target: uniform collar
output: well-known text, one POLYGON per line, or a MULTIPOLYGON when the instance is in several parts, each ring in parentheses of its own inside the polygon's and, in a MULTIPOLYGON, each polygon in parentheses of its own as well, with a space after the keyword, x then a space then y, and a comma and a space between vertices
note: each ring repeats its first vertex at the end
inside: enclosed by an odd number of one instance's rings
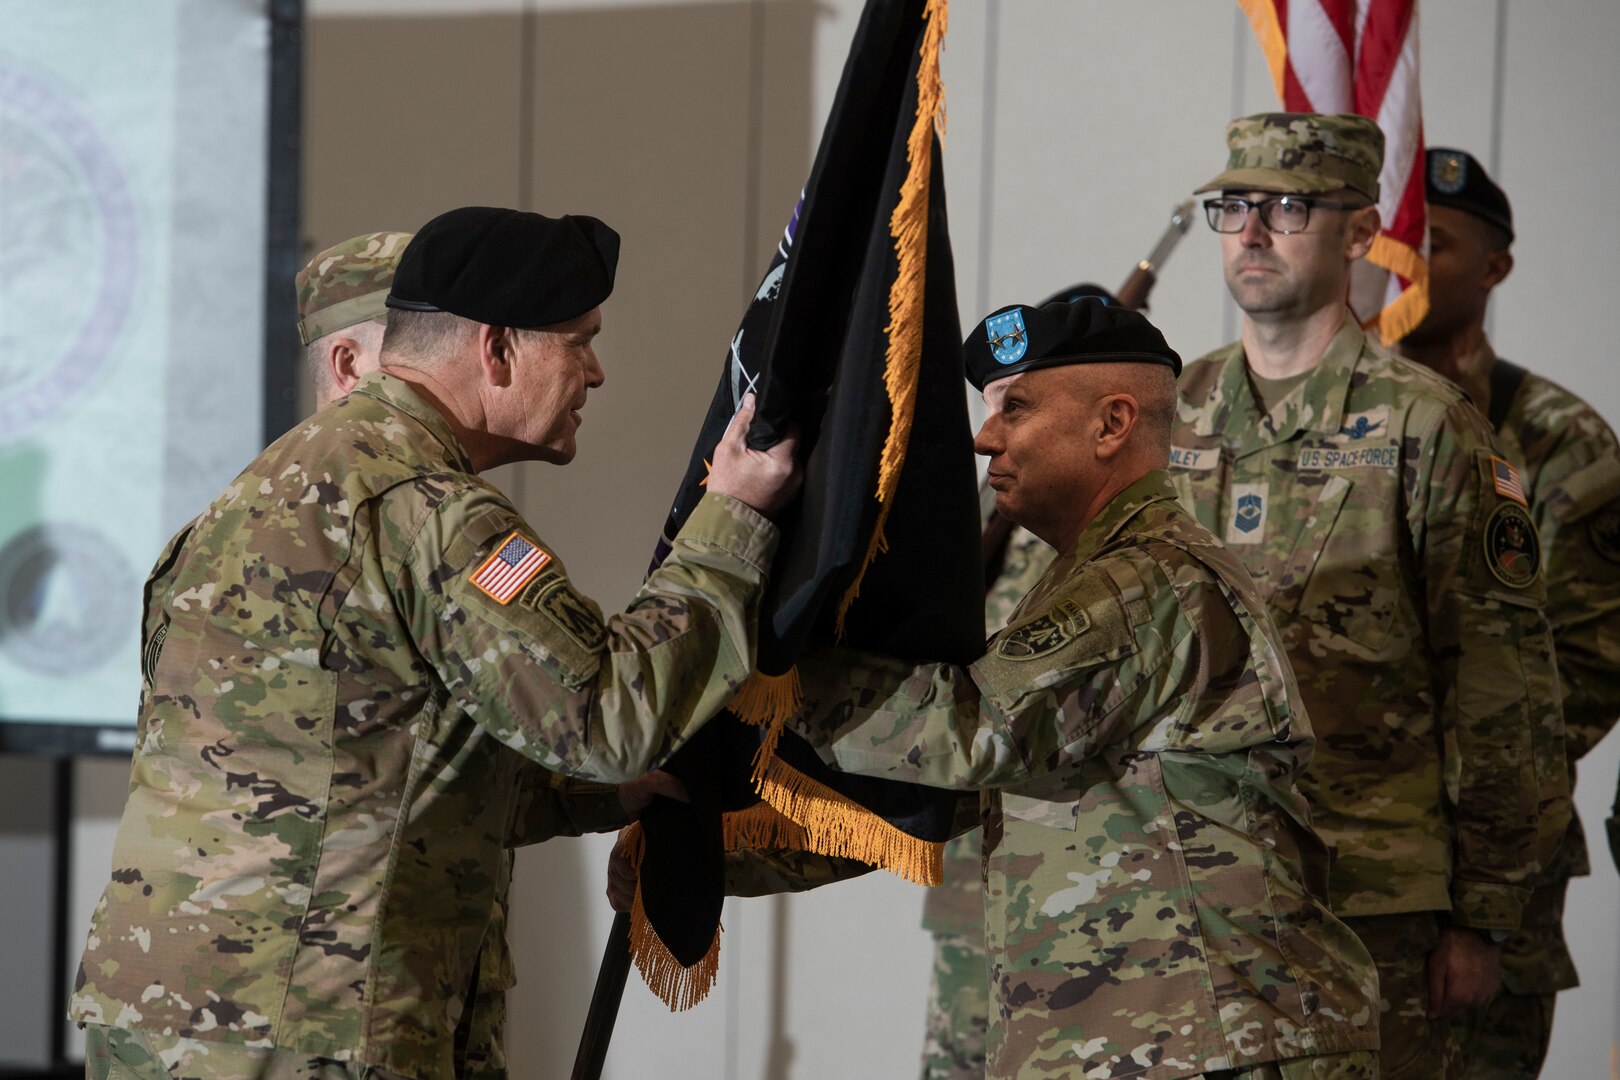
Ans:
POLYGON ((1339 434, 1349 393, 1351 376, 1368 338, 1347 307, 1343 322, 1310 376, 1283 398, 1268 415, 1261 414, 1250 385, 1246 357, 1240 342, 1230 347, 1195 429, 1200 436, 1214 436, 1235 431, 1254 431, 1269 441, 1285 442, 1303 429, 1326 434, 1339 434))
POLYGON ((1084 529, 1066 558, 1071 565, 1080 565, 1104 550, 1138 513, 1153 503, 1166 500, 1174 501, 1177 497, 1168 472, 1163 469, 1156 469, 1149 472, 1116 495, 1084 529))
POLYGON ((370 396, 411 417, 423 426, 444 448, 450 461, 463 472, 471 473, 475 471, 468 456, 444 416, 433 406, 421 398, 407 381, 380 371, 374 371, 362 376, 352 392, 370 396))

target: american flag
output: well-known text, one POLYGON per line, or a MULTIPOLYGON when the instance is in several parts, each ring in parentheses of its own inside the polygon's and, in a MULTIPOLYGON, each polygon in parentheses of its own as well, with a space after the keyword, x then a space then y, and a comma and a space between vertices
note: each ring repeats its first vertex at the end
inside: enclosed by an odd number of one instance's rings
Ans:
POLYGON ((1428 312, 1427 225, 1422 116, 1419 89, 1417 0, 1237 0, 1253 26, 1272 73, 1278 96, 1287 112, 1355 113, 1376 120, 1386 138, 1379 207, 1383 225, 1366 260, 1382 270, 1369 289, 1358 280, 1353 300, 1372 297, 1356 314, 1369 326, 1375 322, 1385 344, 1394 344, 1419 323, 1428 312))
POLYGON ((506 605, 550 560, 550 555, 522 537, 519 532, 514 531, 502 544, 470 577, 470 581, 499 603, 506 605))
POLYGON ((1492 456, 1491 460, 1495 490, 1499 495, 1513 500, 1528 507, 1528 501, 1516 469, 1510 463, 1499 457, 1492 456))

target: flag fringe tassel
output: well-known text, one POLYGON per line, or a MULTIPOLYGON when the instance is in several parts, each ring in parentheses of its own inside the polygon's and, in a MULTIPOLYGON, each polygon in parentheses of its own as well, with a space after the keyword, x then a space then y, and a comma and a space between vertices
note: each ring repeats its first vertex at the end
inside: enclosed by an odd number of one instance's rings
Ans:
POLYGON ((915 838, 848 798, 774 757, 754 779, 760 797, 802 832, 802 842, 792 845, 799 849, 833 857, 850 858, 875 865, 919 885, 938 885, 942 880, 943 845, 915 838))
POLYGON ((908 170, 890 221, 890 232, 898 259, 898 272, 889 292, 885 386, 891 410, 891 422, 881 457, 876 496, 881 506, 861 569, 841 600, 837 614, 836 635, 842 640, 848 609, 858 596, 863 574, 879 553, 888 550, 883 531, 903 469, 912 429, 922 346, 930 207, 933 137, 943 126, 944 93, 939 61, 948 22, 948 0, 928 0, 917 77, 918 95, 916 115, 907 145, 908 170))
MULTIPOLYGON (((717 926, 714 937, 704 957, 691 967, 684 967, 658 936, 646 916, 639 879, 631 910, 630 946, 633 962, 650 990, 674 1012, 685 1011, 704 1001, 716 985, 719 967, 719 950, 723 926, 717 926)), ((620 842, 620 851, 628 857, 639 872, 644 850, 643 834, 639 824, 633 824, 626 829, 620 842)))
POLYGON ((1367 256, 1369 261, 1406 279, 1411 285, 1378 313, 1375 320, 1384 346, 1391 348, 1422 322, 1429 310, 1428 268, 1424 259, 1408 245, 1383 232, 1374 239, 1367 256))

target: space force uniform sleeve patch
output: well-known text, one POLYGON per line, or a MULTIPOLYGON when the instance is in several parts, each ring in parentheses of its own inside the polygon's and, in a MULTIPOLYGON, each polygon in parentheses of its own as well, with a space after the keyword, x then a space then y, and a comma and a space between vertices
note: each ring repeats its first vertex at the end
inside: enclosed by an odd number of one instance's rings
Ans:
POLYGON ((596 606, 573 589, 567 577, 553 571, 538 578, 524 590, 519 600, 520 605, 546 616, 572 641, 587 652, 597 651, 608 641, 607 629, 596 606))
POLYGON ((1502 583, 1514 589, 1524 589, 1534 582, 1540 570, 1541 546, 1537 531, 1526 510, 1518 503, 1509 501, 1501 504, 1490 514, 1484 533, 1486 564, 1493 576, 1502 583))

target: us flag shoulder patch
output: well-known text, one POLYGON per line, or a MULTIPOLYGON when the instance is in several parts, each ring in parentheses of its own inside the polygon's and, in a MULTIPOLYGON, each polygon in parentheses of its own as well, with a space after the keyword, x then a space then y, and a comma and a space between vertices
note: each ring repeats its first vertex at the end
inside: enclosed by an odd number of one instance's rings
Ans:
POLYGON ((1497 494, 1514 501, 1523 506, 1528 506, 1528 500, 1523 488, 1518 472, 1513 465, 1499 457, 1493 455, 1490 459, 1494 487, 1497 494))
POLYGON ((523 537, 519 531, 515 531, 476 569, 468 580, 501 605, 507 605, 532 578, 551 561, 551 556, 523 537))

